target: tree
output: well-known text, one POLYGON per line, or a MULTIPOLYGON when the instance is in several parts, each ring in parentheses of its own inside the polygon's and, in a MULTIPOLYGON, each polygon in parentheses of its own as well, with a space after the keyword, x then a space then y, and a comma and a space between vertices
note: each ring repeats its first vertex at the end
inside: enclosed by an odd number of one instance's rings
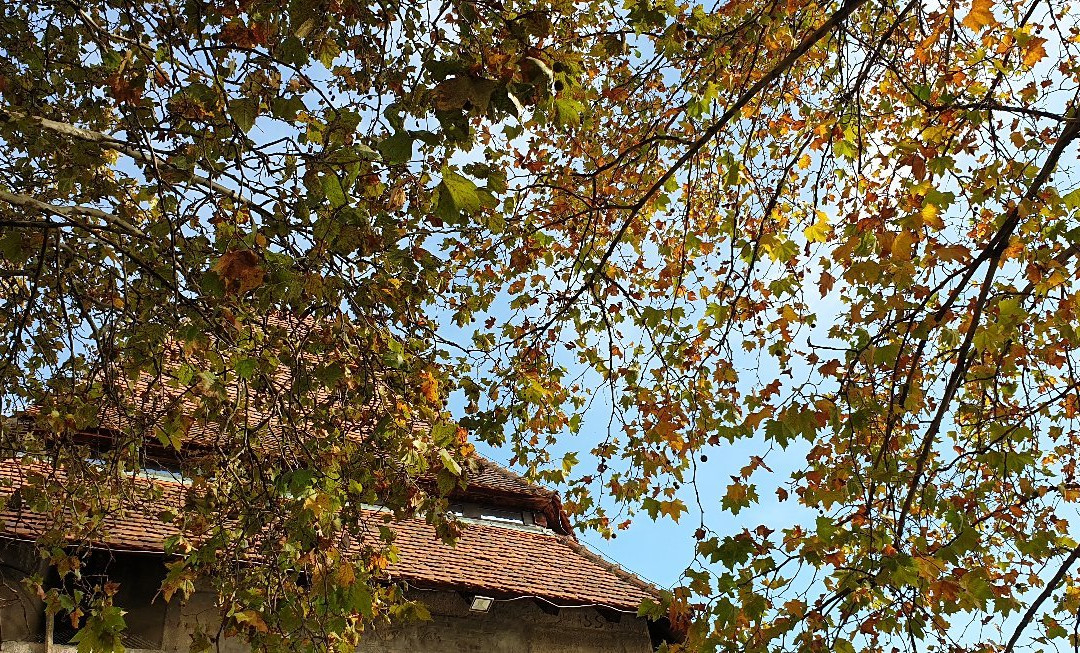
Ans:
MULTIPOLYGON (((6 431, 7 447, 121 484, 154 440, 183 454, 191 425, 215 425, 215 455, 179 457, 211 498, 180 519, 206 519, 228 506, 281 505, 298 548, 260 546, 286 581, 310 558, 329 569, 350 565, 363 588, 344 623, 324 612, 290 623, 288 597, 243 606, 261 617, 235 626, 269 648, 288 638, 317 647, 327 626, 350 638, 401 598, 375 583, 381 551, 347 562, 310 538, 315 528, 342 535, 350 530, 350 505, 376 494, 397 508, 441 515, 440 495, 466 474, 471 440, 505 447, 538 478, 560 484, 582 527, 614 533, 634 511, 678 521, 698 501, 697 559, 665 606, 645 606, 689 625, 688 650, 1012 650, 1027 643, 1074 644, 1079 596, 1068 513, 1076 499, 1076 215, 1080 194, 1069 167, 1077 141, 1078 31, 1071 7, 1059 3, 769 2, 738 0, 708 6, 663 2, 375 4, 181 3, 115 0, 87 5, 38 3, 5 7, 0 35, 4 185, 0 187, 0 282, 3 292, 0 388, 6 413, 37 406, 38 429, 6 431), (130 417, 103 468, 85 465, 87 450, 60 437, 99 424, 102 397, 130 417), (731 531, 724 519, 773 494, 809 515, 786 528, 731 531), (759 446, 720 498, 701 491, 707 456, 741 440, 759 446), (197 411, 167 403, 142 424, 147 397, 196 396, 197 411), (340 446, 342 432, 367 430, 376 447, 340 446), (588 432, 595 412, 611 408, 606 431, 588 432), (806 456, 790 479, 769 470, 806 456), (555 460, 553 445, 578 451, 555 460)), ((265 524, 241 508, 213 546, 239 551, 265 524)), ((177 575, 214 577, 214 559, 196 542, 177 575)), ((239 601, 249 577, 218 581, 220 594, 239 601)))

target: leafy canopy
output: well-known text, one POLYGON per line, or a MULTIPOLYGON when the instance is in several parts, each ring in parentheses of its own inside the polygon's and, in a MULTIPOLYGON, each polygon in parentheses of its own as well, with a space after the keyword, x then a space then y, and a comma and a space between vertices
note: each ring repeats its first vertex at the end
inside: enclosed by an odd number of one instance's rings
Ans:
MULTIPOLYGON (((130 473, 167 456, 191 478, 195 497, 173 517, 196 535, 171 543, 181 556, 166 581, 165 595, 188 592, 197 578, 212 582, 228 627, 265 649, 351 647, 372 620, 410 616, 399 592, 377 581, 394 549, 368 542, 361 556, 345 555, 366 501, 428 515, 452 538, 443 496, 468 474, 472 441, 503 447, 537 478, 559 484, 580 526, 612 534, 640 511, 656 519, 699 518, 693 563, 663 604, 642 608, 688 629, 686 650, 1012 650, 1019 645, 1061 646, 1075 637, 1080 601, 1073 525, 1079 402, 1075 370, 1080 191, 1070 169, 1078 145, 1079 34, 1072 6, 1055 2, 730 1, 707 5, 647 0, 568 2, 166 2, 106 0, 86 3, 7 3, 0 19, 0 391, 5 415, 31 408, 38 428, 4 427, 7 454, 63 464, 71 482, 29 493, 56 521, 41 543, 89 537, 115 488, 137 489, 130 473), (733 528, 757 504, 794 504, 792 524, 733 528), (106 422, 120 434, 103 453, 75 435, 106 422), (66 493, 81 497, 75 515, 56 510, 66 493), (720 494, 710 484, 719 469, 732 478, 720 494), (755 453, 729 470, 729 449, 755 453), (256 554, 268 565, 227 563, 256 554)), ((104 592, 93 623, 111 623, 104 592)), ((65 549, 50 548, 55 564, 72 566, 65 549)))

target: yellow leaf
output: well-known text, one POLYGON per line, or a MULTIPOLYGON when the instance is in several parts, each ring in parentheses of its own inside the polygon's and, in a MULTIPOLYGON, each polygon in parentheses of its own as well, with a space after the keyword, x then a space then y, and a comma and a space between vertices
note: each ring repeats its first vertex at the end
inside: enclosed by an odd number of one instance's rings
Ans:
POLYGON ((252 610, 246 610, 235 614, 234 619, 239 624, 246 624, 255 630, 263 633, 268 632, 268 627, 262 616, 259 612, 252 610))
POLYGON ((967 261, 970 257, 970 251, 967 247, 960 245, 946 246, 935 248, 935 253, 938 259, 945 261, 967 261))
POLYGON ((752 429, 756 429, 764 419, 771 416, 773 412, 772 407, 767 407, 767 408, 753 413, 747 416, 744 423, 752 429))
POLYGON ((913 233, 905 230, 896 235, 892 244, 891 251, 893 258, 906 261, 911 260, 913 253, 913 246, 915 242, 915 237, 913 233))
POLYGON ((931 557, 920 556, 913 559, 919 576, 931 581, 935 580, 941 576, 944 566, 941 562, 931 557))
POLYGON ((1044 45, 1046 42, 1046 38, 1037 37, 1033 37, 1028 40, 1024 55, 1023 62, 1027 67, 1032 67, 1047 55, 1044 45))
POLYGON ((944 223, 939 214, 939 210, 937 206, 933 204, 928 203, 923 206, 921 212, 922 222, 936 230, 940 230, 944 228, 944 223))
POLYGON ((974 0, 971 10, 961 23, 973 31, 980 31, 985 27, 991 27, 998 24, 996 19, 992 11, 993 4, 993 0, 974 0))
POLYGON ((809 242, 826 242, 831 231, 828 217, 823 211, 817 211, 815 223, 808 227, 804 231, 804 235, 809 242))
POLYGON ((681 514, 687 510, 685 503, 679 499, 672 499, 674 500, 660 502, 660 513, 671 518, 673 521, 678 522, 681 514))
POLYGON ((807 169, 811 164, 811 157, 807 154, 803 154, 798 161, 798 165, 800 169, 807 169))
POLYGON ((346 587, 352 585, 356 578, 352 563, 342 562, 337 571, 337 581, 339 585, 346 587))

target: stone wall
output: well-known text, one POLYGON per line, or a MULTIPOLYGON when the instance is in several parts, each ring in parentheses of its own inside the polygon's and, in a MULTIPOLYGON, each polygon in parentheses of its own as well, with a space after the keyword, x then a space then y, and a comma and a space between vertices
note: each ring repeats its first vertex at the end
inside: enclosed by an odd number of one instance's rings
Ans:
MULTIPOLYGON (((486 613, 470 612, 467 597, 455 592, 418 592, 415 597, 426 604, 433 617, 430 621, 371 631, 357 653, 649 653, 652 649, 646 621, 633 615, 598 610, 591 607, 561 609, 532 599, 496 601, 486 613)), ((134 604, 117 600, 127 611, 128 630, 135 636, 128 651, 187 653, 191 634, 197 626, 209 634, 217 632, 218 615, 210 592, 196 592, 187 603, 151 601, 160 582, 160 557, 131 554, 110 572, 123 574, 117 579, 126 590, 134 604), (157 569, 147 568, 152 563, 158 565, 157 569)), ((0 593, 0 653, 42 653, 44 626, 41 601, 16 587, 15 579, 27 573, 37 573, 37 557, 25 544, 0 547, 0 573, 5 581, 0 593)), ((246 653, 248 648, 236 639, 218 642, 217 653, 246 653)), ((53 646, 53 653, 74 653, 74 646, 53 646)))

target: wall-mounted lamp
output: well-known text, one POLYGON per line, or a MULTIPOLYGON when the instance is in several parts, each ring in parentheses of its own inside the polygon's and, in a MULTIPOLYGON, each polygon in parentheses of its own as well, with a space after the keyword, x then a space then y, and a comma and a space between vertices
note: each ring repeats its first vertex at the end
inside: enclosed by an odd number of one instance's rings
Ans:
POLYGON ((488 612, 493 604, 494 598, 478 595, 473 597, 469 610, 476 612, 488 612))

